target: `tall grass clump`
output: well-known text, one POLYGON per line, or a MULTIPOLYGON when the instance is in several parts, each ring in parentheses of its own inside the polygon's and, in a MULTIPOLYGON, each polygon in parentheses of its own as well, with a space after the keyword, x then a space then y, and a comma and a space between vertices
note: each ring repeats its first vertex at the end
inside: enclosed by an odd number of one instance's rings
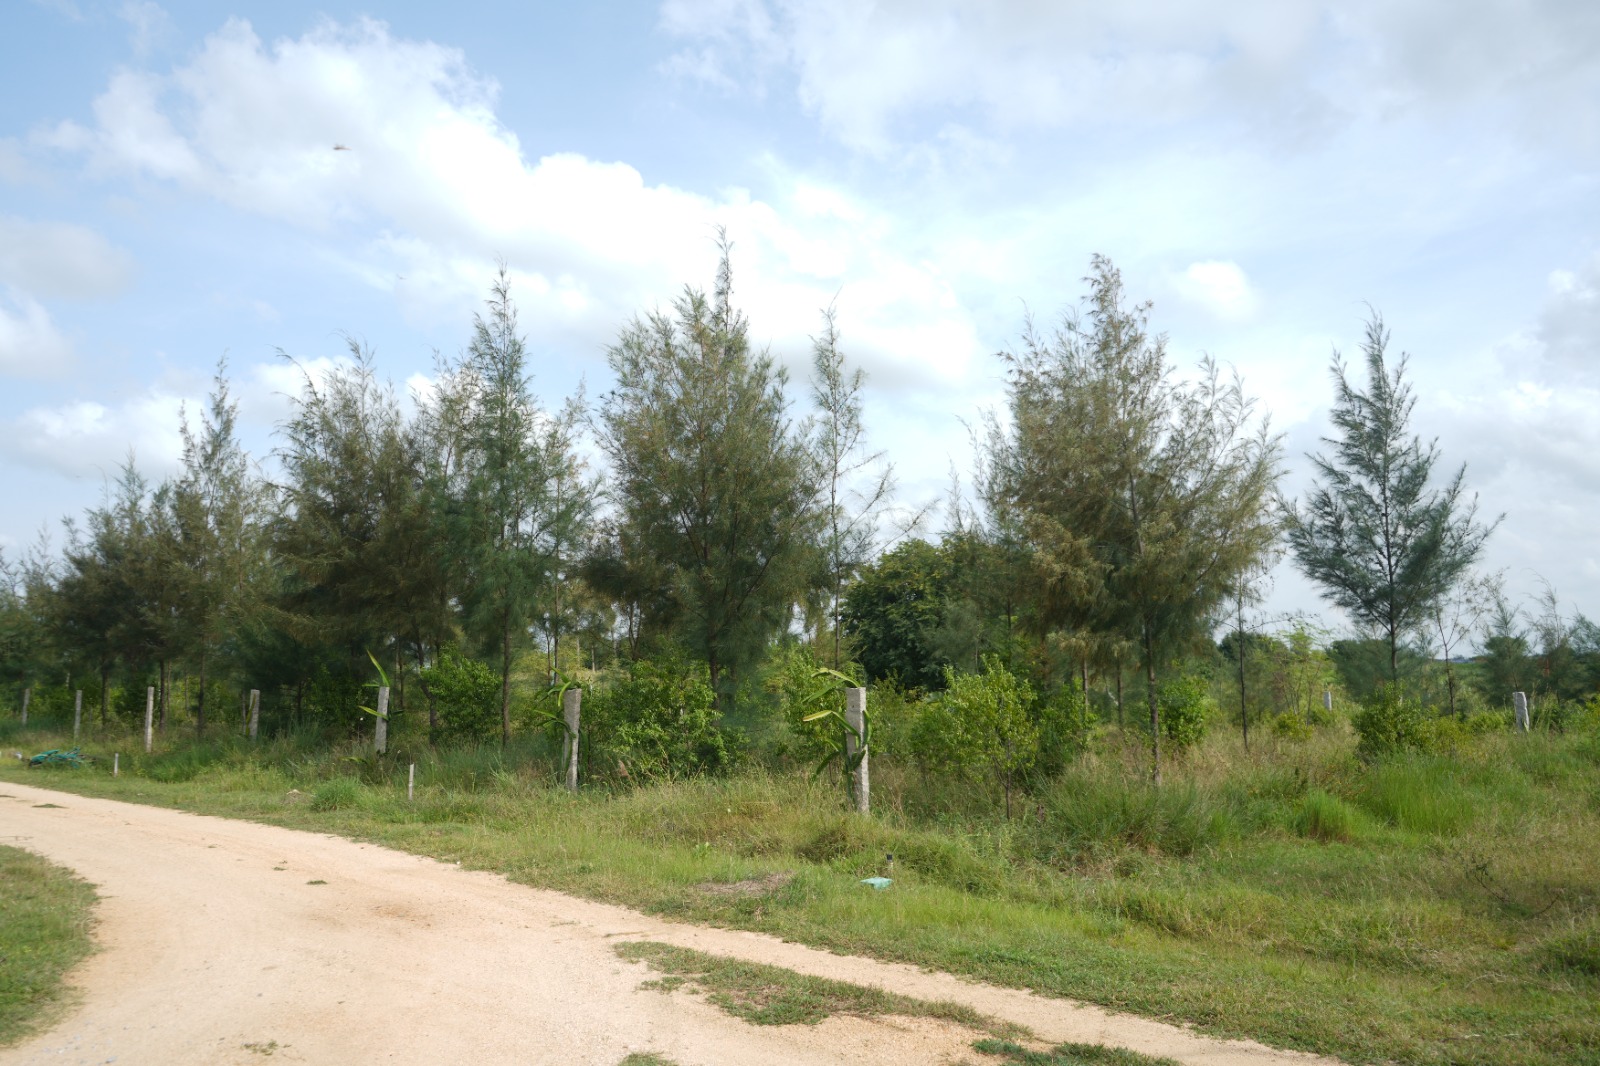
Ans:
POLYGON ((1355 801, 1363 808, 1386 823, 1405 831, 1442 836, 1455 835, 1476 817, 1479 799, 1461 784, 1458 768, 1444 760, 1427 756, 1413 755, 1396 757, 1373 765, 1356 788, 1355 801))
POLYGON ((321 812, 341 810, 358 806, 363 797, 363 787, 359 781, 351 777, 338 777, 325 782, 315 790, 310 805, 312 810, 321 812))
POLYGON ((1303 796, 1294 810, 1291 822, 1292 829, 1302 837, 1329 842, 1349 842, 1358 835, 1361 823, 1361 814, 1342 800, 1321 789, 1312 789, 1303 796))
POLYGON ((1031 837, 1036 858, 1054 864, 1064 860, 1100 855, 1123 847, 1172 856, 1188 856, 1235 833, 1236 815, 1212 789, 1204 789, 1192 781, 1176 782, 1157 787, 1146 781, 1103 772, 1069 772, 1040 792, 1031 837))

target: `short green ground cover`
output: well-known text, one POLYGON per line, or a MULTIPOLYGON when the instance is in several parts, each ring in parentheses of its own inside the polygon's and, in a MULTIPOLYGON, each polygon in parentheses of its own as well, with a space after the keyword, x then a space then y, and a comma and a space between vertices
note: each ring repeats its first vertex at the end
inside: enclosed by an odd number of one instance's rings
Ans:
MULTIPOLYGON (((1215 737, 1170 770, 1163 788, 1144 783, 1139 750, 1109 743, 1002 818, 995 796, 936 792, 895 766, 875 767, 875 815, 866 819, 844 812, 835 782, 753 772, 572 795, 553 787, 553 769, 520 749, 420 750, 383 759, 299 742, 180 744, 146 758, 120 737, 84 745, 98 760, 88 770, 0 768, 0 776, 100 795, 343 834, 502 873, 518 881, 631 905, 687 921, 762 930, 821 947, 914 963, 1266 1042, 1366 1062, 1533 1064, 1600 1063, 1600 745, 1591 736, 1485 736, 1447 755, 1401 757, 1365 766, 1354 758, 1352 737, 1320 734, 1308 742, 1262 742, 1248 755, 1229 737, 1215 737), (894 878, 891 890, 874 893, 858 881, 876 873, 894 878), (406 769, 416 759, 417 798, 406 801, 406 769), (111 779, 109 754, 121 747, 123 776, 111 779)), ((40 751, 60 738, 29 736, 40 751)))
POLYGON ((625 960, 643 962, 665 976, 647 983, 644 988, 670 991, 684 986, 706 993, 709 1001, 730 1014, 754 1025, 814 1024, 834 1015, 870 1018, 888 1015, 931 1018, 1002 1036, 1020 1035, 1015 1026, 1008 1026, 960 1004, 920 1000, 861 985, 804 975, 790 969, 718 956, 661 943, 635 941, 616 945, 616 953, 625 960))
POLYGON ((0 845, 0 1047, 9 1046, 53 1020, 71 1000, 62 983, 64 975, 91 951, 90 926, 95 894, 89 885, 32 853, 0 845))

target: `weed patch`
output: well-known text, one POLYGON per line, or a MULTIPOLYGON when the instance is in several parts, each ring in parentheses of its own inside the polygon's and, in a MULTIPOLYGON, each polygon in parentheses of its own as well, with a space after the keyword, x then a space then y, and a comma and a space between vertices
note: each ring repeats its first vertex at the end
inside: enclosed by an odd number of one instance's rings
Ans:
POLYGON ((1178 1066, 1177 1062, 1169 1058, 1156 1058, 1125 1049, 1078 1043, 1065 1043, 1047 1051, 1031 1051, 1011 1042, 991 1039, 974 1043, 975 1050, 1004 1059, 1000 1066, 1178 1066))
POLYGON ((14 1043, 57 1017, 69 1000, 61 982, 66 972, 91 951, 90 924, 95 895, 91 887, 65 870, 25 851, 0 845, 0 1048, 14 1043))
POLYGON ((959 1004, 926 1001, 845 982, 807 976, 784 968, 731 959, 655 942, 630 942, 617 945, 615 951, 624 960, 643 962, 665 976, 644 986, 669 991, 686 986, 706 993, 709 1001, 734 1016, 756 1025, 815 1024, 834 1014, 868 1018, 889 1015, 945 1020, 983 1032, 1017 1035, 1017 1027, 997 1021, 959 1004))

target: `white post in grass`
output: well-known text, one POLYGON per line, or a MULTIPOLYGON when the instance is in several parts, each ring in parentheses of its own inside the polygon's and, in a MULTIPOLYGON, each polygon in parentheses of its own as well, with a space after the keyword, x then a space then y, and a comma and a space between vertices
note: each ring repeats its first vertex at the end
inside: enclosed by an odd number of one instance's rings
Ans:
MULTIPOLYGON (((867 690, 863 688, 851 688, 846 690, 845 720, 848 727, 845 738, 846 759, 853 762, 859 749, 859 737, 865 732, 867 690)), ((862 751, 859 763, 851 773, 852 790, 857 811, 863 814, 869 813, 870 807, 869 776, 869 751, 862 751)))
POLYGON ((375 752, 380 755, 386 753, 387 747, 387 717, 389 694, 389 686, 381 686, 378 691, 378 699, 376 711, 375 738, 375 752))
POLYGON ((407 792, 408 798, 408 802, 414 800, 415 766, 414 762, 409 765, 408 778, 408 787, 407 792))
POLYGON ((1515 722, 1515 730, 1526 733, 1530 731, 1530 719, 1528 703, 1526 693, 1518 691, 1512 694, 1513 698, 1515 722))
POLYGON ((568 734, 568 757, 566 771, 566 788, 570 791, 576 791, 578 786, 579 729, 580 723, 582 690, 573 686, 562 693, 562 702, 564 719, 568 734))
POLYGON ((73 733, 73 738, 75 743, 78 741, 81 729, 82 707, 82 702, 83 694, 81 689, 75 691, 75 703, 73 733))
POLYGON ((151 685, 147 690, 147 703, 144 721, 144 750, 147 755, 152 751, 153 739, 153 723, 155 696, 155 688, 151 685))
POLYGON ((25 688, 22 696, 21 713, 21 725, 26 726, 28 718, 29 705, 31 698, 31 688, 25 688))
POLYGON ((251 741, 255 741, 258 735, 260 700, 260 692, 256 689, 250 689, 249 695, 248 737, 251 741))
POLYGON ((1325 688, 1323 703, 1325 711, 1331 714, 1333 707, 1333 699, 1331 690, 1325 688))
POLYGON ((119 767, 120 753, 114 753, 113 772, 113 776, 115 777, 119 776, 120 769, 119 767))

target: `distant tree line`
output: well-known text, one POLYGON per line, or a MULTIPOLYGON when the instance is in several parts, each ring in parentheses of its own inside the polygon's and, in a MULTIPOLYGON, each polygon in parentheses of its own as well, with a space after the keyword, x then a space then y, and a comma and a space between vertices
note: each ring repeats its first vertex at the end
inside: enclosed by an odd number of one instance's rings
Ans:
POLYGON ((615 385, 596 401, 540 402, 504 268, 460 355, 439 360, 431 384, 404 402, 357 343, 344 363, 303 375, 268 470, 242 448, 225 365, 195 423, 185 418, 180 472, 152 486, 129 458, 99 506, 68 522, 60 554, 40 548, 6 565, 0 596, 0 682, 50 698, 83 688, 102 723, 142 708, 145 686, 158 690, 158 722, 181 719, 201 735, 238 710, 244 690, 267 692, 276 727, 353 731, 377 667, 392 679, 396 713, 426 720, 430 738, 513 736, 525 696, 561 673, 622 670, 593 711, 645 764, 674 750, 697 766, 715 766, 731 749, 719 728, 805 689, 807 670, 845 671, 907 697, 949 692, 938 713, 903 731, 933 763, 957 736, 1010 783, 1073 751, 1094 719, 1141 731, 1158 782, 1164 741, 1182 749, 1237 682, 1237 720, 1313 721, 1331 689, 1357 699, 1400 686, 1461 715, 1518 688, 1559 704, 1591 694, 1600 676, 1600 632, 1581 615, 1564 616, 1553 594, 1529 617, 1472 569, 1495 522, 1479 522, 1461 470, 1437 482, 1438 449, 1409 431, 1413 397, 1376 316, 1366 332, 1364 388, 1335 354, 1333 428, 1312 489, 1298 502, 1280 497, 1281 442, 1240 382, 1209 359, 1183 377, 1108 259, 1092 260, 1085 299, 1048 331, 1026 322, 1018 350, 1003 353, 1008 410, 984 423, 968 494, 955 494, 942 537, 920 540, 890 519, 894 476, 862 420, 863 373, 847 366, 832 308, 822 312, 806 406, 738 309, 725 239, 714 284, 628 322, 606 353, 615 385), (1247 616, 1260 576, 1283 549, 1358 629, 1352 640, 1247 616), (1483 653, 1459 678, 1449 664, 1468 646, 1483 653))

